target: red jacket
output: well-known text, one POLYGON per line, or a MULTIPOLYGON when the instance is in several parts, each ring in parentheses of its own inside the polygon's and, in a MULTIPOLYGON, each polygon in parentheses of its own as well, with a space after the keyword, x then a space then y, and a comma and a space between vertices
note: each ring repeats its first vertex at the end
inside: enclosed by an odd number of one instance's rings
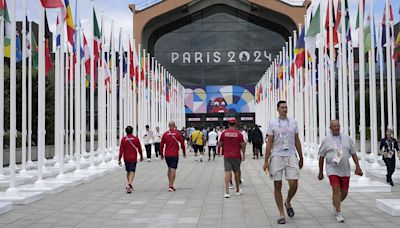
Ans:
POLYGON ((119 160, 121 160, 122 155, 123 157, 125 162, 137 162, 137 153, 139 153, 141 158, 143 158, 142 151, 142 149, 139 138, 133 135, 127 135, 121 139, 119 151, 119 160))
POLYGON ((165 147, 165 157, 179 157, 179 142, 184 154, 186 153, 185 148, 184 140, 180 132, 174 129, 169 130, 163 134, 160 145, 160 155, 164 157, 164 145, 165 147))

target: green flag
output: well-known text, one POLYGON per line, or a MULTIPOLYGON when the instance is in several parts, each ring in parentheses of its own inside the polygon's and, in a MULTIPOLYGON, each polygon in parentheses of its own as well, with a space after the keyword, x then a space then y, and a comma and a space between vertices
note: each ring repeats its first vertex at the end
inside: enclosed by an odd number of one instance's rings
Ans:
POLYGON ((32 39, 31 48, 31 54, 33 59, 32 60, 33 66, 35 70, 38 70, 38 49, 35 37, 33 31, 31 31, 31 41, 32 39))
POLYGON ((318 5, 318 7, 310 23, 310 25, 307 31, 305 36, 307 37, 309 36, 313 36, 319 33, 320 33, 320 5, 318 5))

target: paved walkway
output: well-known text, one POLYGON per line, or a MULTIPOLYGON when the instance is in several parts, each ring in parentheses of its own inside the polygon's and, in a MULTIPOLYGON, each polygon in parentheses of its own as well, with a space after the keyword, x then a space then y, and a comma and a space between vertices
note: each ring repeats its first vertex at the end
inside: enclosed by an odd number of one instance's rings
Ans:
MULTIPOLYGON (((400 217, 392 217, 378 210, 375 206, 375 198, 400 198, 400 187, 396 185, 391 193, 351 193, 343 206, 344 215, 346 220, 344 224, 337 223, 332 213, 330 187, 326 181, 318 181, 315 175, 303 168, 298 192, 292 204, 296 213, 295 217, 287 219, 287 225, 276 225, 278 215, 273 196, 273 183, 262 171, 263 160, 252 160, 248 152, 247 158, 242 167, 244 183, 242 188, 244 192, 241 196, 236 196, 232 193, 229 199, 223 199, 223 163, 221 158, 215 161, 195 162, 192 156, 180 160, 176 183, 177 192, 171 193, 167 191, 166 167, 164 161, 145 162, 138 164, 133 194, 129 195, 124 192, 125 174, 123 169, 114 172, 101 178, 55 195, 48 195, 42 200, 29 205, 21 206, 15 206, 12 211, 0 216, 0 227, 41 227, 132 227, 136 228, 149 227, 204 228, 227 227, 231 228, 240 227, 254 228, 259 227, 358 227, 366 228, 371 227, 400 227, 400 217)), ((286 193, 287 183, 284 188, 286 193)))

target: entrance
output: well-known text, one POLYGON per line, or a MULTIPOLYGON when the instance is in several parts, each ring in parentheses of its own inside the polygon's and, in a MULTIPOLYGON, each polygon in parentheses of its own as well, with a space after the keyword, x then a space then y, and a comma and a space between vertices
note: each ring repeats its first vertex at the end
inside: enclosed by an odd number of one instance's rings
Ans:
POLYGON ((255 124, 255 113, 193 113, 189 114, 186 114, 186 127, 194 126, 200 128, 202 127, 207 128, 207 127, 214 128, 218 126, 220 127, 225 126, 227 129, 229 120, 233 118, 236 119, 239 128, 244 127, 242 126, 247 126, 247 128, 253 127, 255 124))

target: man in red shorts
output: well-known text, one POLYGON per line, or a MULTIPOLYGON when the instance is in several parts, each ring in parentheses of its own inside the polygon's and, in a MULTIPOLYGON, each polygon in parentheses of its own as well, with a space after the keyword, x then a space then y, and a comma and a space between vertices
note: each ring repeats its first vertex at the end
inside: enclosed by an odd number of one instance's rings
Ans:
POLYGON ((324 161, 326 158, 326 173, 330 181, 332 188, 332 198, 336 220, 339 222, 344 222, 344 218, 340 208, 341 204, 345 199, 348 193, 350 174, 350 169, 349 158, 352 157, 356 166, 355 174, 362 176, 363 174, 359 164, 355 145, 352 139, 348 136, 340 133, 340 124, 338 120, 332 120, 330 124, 332 135, 325 138, 321 143, 318 154, 320 155, 319 164, 319 172, 318 179, 321 180, 324 178, 323 171, 324 161))
POLYGON ((121 139, 119 151, 119 157, 118 161, 120 166, 122 165, 121 160, 122 156, 124 159, 124 161, 127 174, 127 178, 128 184, 126 188, 127 193, 131 193, 133 189, 132 183, 135 175, 136 166, 137 162, 137 153, 141 154, 140 155, 140 161, 143 161, 142 147, 141 146, 139 138, 133 135, 132 136, 133 128, 129 125, 125 130, 127 134, 126 136, 121 139))
POLYGON ((176 130, 175 122, 171 121, 169 124, 169 130, 163 134, 160 145, 160 155, 161 159, 165 159, 168 167, 168 171, 167 173, 169 182, 169 186, 168 191, 170 192, 177 191, 174 187, 174 183, 176 175, 176 170, 178 165, 179 157, 179 144, 182 149, 183 153, 183 157, 186 158, 186 154, 184 140, 181 133, 176 130), (164 150, 164 145, 165 147, 165 153, 164 150))
POLYGON ((240 195, 242 191, 241 191, 239 187, 240 179, 240 167, 241 161, 245 161, 245 148, 246 144, 243 137, 242 133, 236 128, 236 120, 232 118, 229 122, 229 129, 222 132, 221 137, 218 144, 222 148, 222 152, 224 156, 225 181, 225 190, 224 197, 229 199, 229 189, 230 181, 232 177, 232 171, 234 172, 236 188, 236 195, 240 195))

